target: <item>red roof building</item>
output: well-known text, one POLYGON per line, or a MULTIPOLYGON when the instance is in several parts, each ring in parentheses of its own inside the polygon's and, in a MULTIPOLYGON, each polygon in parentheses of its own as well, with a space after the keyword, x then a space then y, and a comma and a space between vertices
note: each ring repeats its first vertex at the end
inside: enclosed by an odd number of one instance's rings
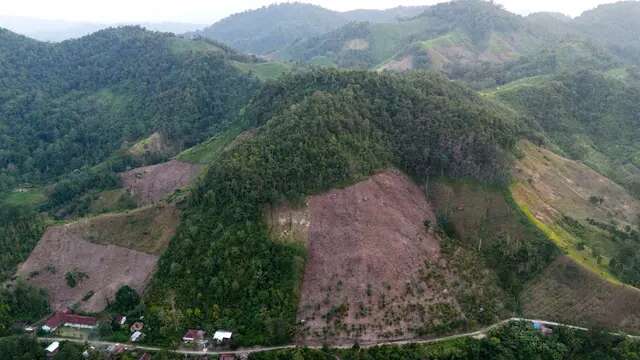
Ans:
POLYGON ((151 355, 149 353, 145 353, 137 360, 151 360, 151 355))
POLYGON ((197 330, 191 329, 187 331, 187 333, 183 336, 182 340, 185 342, 192 342, 196 341, 197 342, 201 342, 203 341, 205 336, 206 336, 206 332, 202 330, 197 330))
POLYGON ((45 323, 42 327, 43 330, 49 332, 55 331, 58 327, 63 326, 79 328, 86 328, 91 329, 96 328, 97 324, 97 319, 93 317, 83 316, 72 314, 67 311, 65 312, 57 312, 52 315, 45 323))

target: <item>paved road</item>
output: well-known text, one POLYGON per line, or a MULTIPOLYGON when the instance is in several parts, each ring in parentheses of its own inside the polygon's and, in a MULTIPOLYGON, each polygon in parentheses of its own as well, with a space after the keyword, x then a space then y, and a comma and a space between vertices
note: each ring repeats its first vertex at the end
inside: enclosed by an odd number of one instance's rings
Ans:
MULTIPOLYGON (((427 339, 408 339, 360 344, 360 348, 368 348, 377 346, 392 345, 425 344, 443 342, 461 338, 476 337, 485 335, 492 330, 513 322, 535 322, 549 326, 566 328, 583 331, 588 331, 589 329, 577 326, 548 321, 522 318, 510 318, 473 332, 463 333, 443 337, 427 339)), ((206 351, 180 350, 171 350, 158 347, 129 344, 124 344, 129 351, 134 349, 146 351, 155 352, 166 350, 173 353, 189 355, 220 355, 221 353, 244 354, 277 350, 298 348, 300 345, 289 345, 269 347, 262 347, 244 348, 231 351, 206 351)), ((37 341, 49 343, 56 341, 66 341, 83 344, 86 343, 98 347, 107 347, 118 343, 102 341, 87 341, 75 339, 47 337, 39 337, 37 341)), ((613 335, 624 336, 629 338, 639 340, 640 336, 634 336, 617 333, 612 333, 613 335)), ((332 347, 343 349, 353 347, 350 343, 349 345, 338 345, 332 347)), ((306 346, 309 348, 320 349, 322 346, 306 346)))

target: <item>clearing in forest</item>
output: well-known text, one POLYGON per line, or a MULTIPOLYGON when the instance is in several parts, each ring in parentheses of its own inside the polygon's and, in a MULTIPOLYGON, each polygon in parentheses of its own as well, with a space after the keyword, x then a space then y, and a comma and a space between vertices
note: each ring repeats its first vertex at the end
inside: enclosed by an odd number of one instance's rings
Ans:
MULTIPOLYGON (((308 252, 298 309, 298 320, 302 323, 298 340, 302 343, 352 343, 354 338, 363 343, 384 339, 399 339, 450 331, 466 320, 465 310, 459 302, 462 287, 470 297, 477 295, 473 291, 483 285, 481 280, 475 285, 470 284, 476 280, 463 279, 454 272, 453 267, 442 253, 441 240, 435 229, 435 215, 422 190, 403 174, 393 170, 380 173, 352 186, 309 197, 305 207, 297 209, 287 206, 268 212, 267 218, 275 238, 286 241, 301 241, 306 243, 308 252)), ((476 275, 485 276, 479 270, 476 275)))
POLYGON ((160 254, 166 249, 171 238, 175 233, 179 218, 178 210, 171 205, 161 203, 157 205, 125 213, 104 215, 64 225, 49 227, 26 261, 19 266, 18 275, 36 286, 47 290, 52 308, 57 309, 76 307, 80 310, 88 312, 97 312, 102 311, 121 286, 127 285, 142 293, 154 271, 160 254))

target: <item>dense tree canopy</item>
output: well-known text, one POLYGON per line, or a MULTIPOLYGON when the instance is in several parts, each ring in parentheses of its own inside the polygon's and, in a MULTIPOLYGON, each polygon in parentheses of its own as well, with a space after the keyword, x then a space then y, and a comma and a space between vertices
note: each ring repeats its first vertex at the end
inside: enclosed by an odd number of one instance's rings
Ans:
POLYGON ((232 66, 228 59, 250 61, 216 44, 200 40, 189 41, 172 35, 145 31, 141 28, 129 27, 104 30, 83 38, 56 44, 40 43, 11 33, 0 29, 0 167, 0 191, 14 186, 16 182, 38 182, 98 163, 126 145, 141 139, 156 131, 165 134, 178 149, 193 145, 216 133, 245 103, 257 87, 257 81, 232 66))

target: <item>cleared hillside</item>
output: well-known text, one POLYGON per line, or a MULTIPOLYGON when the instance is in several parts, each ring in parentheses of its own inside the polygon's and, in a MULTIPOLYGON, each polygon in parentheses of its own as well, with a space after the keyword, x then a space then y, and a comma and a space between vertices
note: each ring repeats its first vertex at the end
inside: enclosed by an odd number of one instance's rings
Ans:
POLYGON ((622 245, 616 235, 615 230, 622 232, 626 229, 637 229, 640 213, 640 202, 619 185, 596 172, 583 164, 563 158, 545 149, 537 147, 530 143, 524 143, 520 146, 525 156, 515 164, 515 178, 517 182, 512 188, 513 197, 534 223, 567 254, 575 261, 597 273, 611 278, 610 271, 608 266, 611 259, 616 256, 622 245))
POLYGON ((296 203, 305 197, 356 182, 393 163, 408 173, 420 177, 429 171, 455 176, 467 176, 490 181, 500 181, 514 140, 511 121, 490 104, 484 102, 466 89, 433 74, 419 74, 409 77, 358 72, 342 72, 325 70, 290 76, 266 86, 245 111, 246 123, 258 127, 255 135, 220 154, 190 198, 180 230, 161 259, 158 272, 146 297, 149 318, 161 324, 147 336, 158 338, 169 335, 178 336, 184 328, 195 325, 230 328, 236 331, 238 344, 281 343, 289 341, 295 333, 300 281, 306 252, 304 246, 293 242, 273 241, 263 216, 264 208, 285 201, 296 203))
POLYGON ((527 124, 537 141, 546 142, 568 157, 582 162, 595 170, 627 188, 633 195, 639 195, 640 167, 637 157, 640 150, 637 140, 640 136, 640 119, 636 116, 640 111, 640 104, 637 100, 640 96, 640 88, 594 71, 581 71, 553 77, 527 79, 498 88, 493 95, 511 106, 529 120, 527 124))
POLYGON ((543 318, 580 325, 593 328, 601 328, 614 329, 634 334, 640 333, 640 290, 626 285, 612 283, 583 267, 567 256, 557 258, 542 275, 527 285, 522 297, 523 315, 532 318, 543 318))
POLYGON ((302 324, 297 341, 306 344, 368 342, 408 338, 437 333, 443 333, 492 321, 504 313, 504 295, 496 285, 495 275, 481 268, 480 263, 466 263, 467 267, 460 266, 465 253, 460 249, 441 250, 446 246, 436 228, 426 227, 425 223, 436 224, 436 216, 423 191, 404 175, 397 171, 392 170, 382 172, 352 186, 309 197, 306 206, 292 211, 289 206, 275 210, 278 218, 277 225, 271 228, 276 238, 287 239, 294 233, 301 234, 296 241, 303 241, 308 249, 297 314, 298 321, 302 324), (479 315, 477 304, 483 304, 487 313, 479 315))

